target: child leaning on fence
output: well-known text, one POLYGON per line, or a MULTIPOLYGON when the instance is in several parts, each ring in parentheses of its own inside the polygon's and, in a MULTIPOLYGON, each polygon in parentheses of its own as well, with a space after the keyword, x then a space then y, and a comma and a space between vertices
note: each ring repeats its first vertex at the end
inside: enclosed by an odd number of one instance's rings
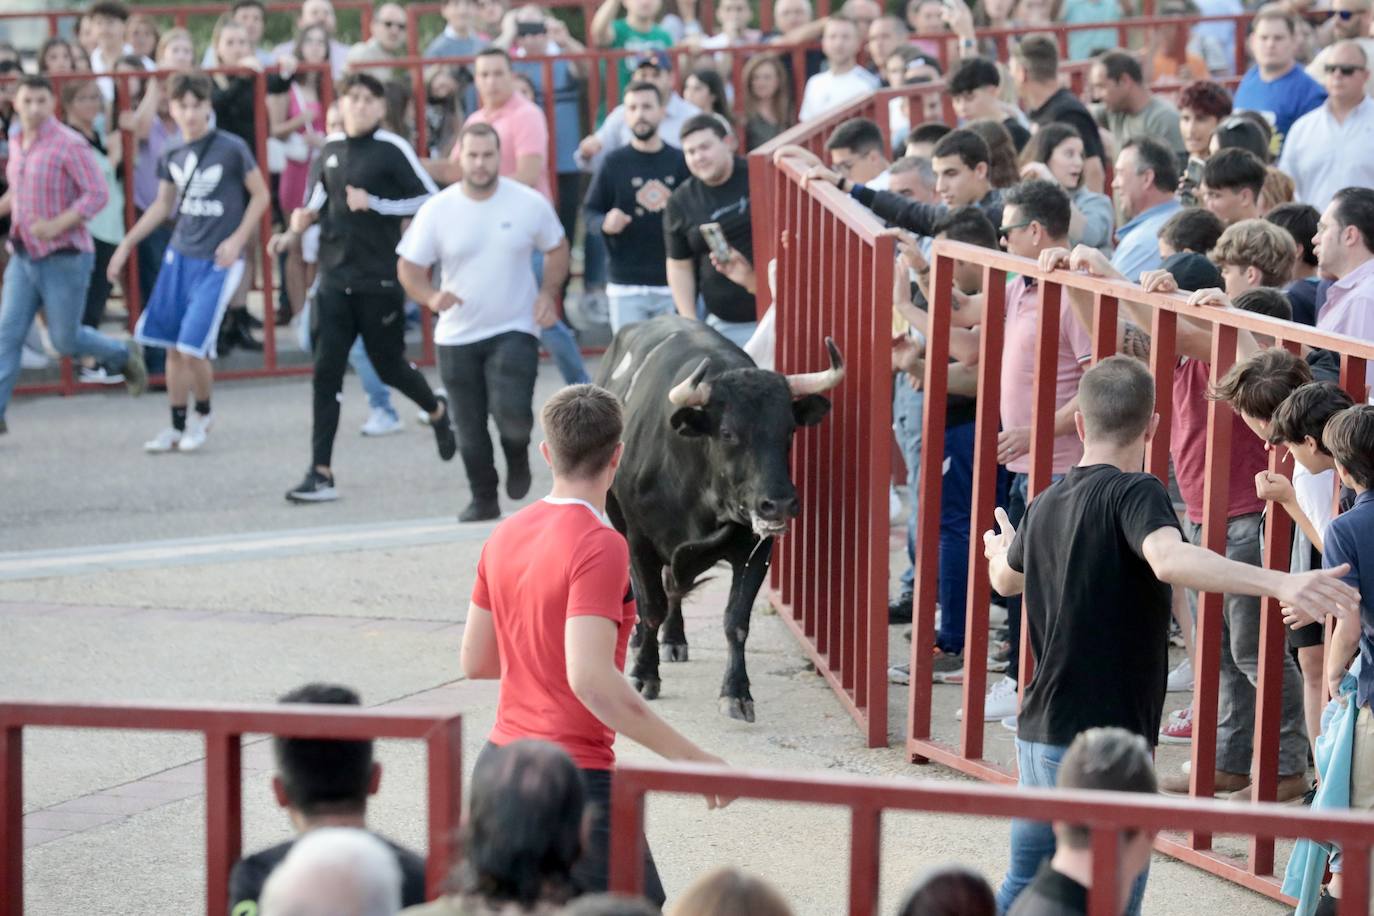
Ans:
MULTIPOLYGON (((1324 543, 1323 564, 1327 568, 1349 563, 1344 581, 1361 591, 1360 617, 1339 619, 1328 645, 1326 676, 1333 698, 1316 755, 1321 781, 1313 806, 1368 811, 1374 809, 1374 661, 1374 405, 1362 404, 1337 413, 1328 422, 1321 437, 1334 458, 1342 482, 1357 493, 1353 507, 1330 523, 1324 543), (1356 664, 1346 670, 1353 658, 1356 664)), ((1324 860, 1316 844, 1300 843, 1290 861, 1283 892, 1300 896, 1299 915, 1336 913, 1341 890, 1340 853, 1334 850, 1331 859, 1332 881, 1327 888, 1318 890, 1324 860)), ((1306 623, 1308 619, 1290 611, 1284 620, 1291 625, 1306 623)))

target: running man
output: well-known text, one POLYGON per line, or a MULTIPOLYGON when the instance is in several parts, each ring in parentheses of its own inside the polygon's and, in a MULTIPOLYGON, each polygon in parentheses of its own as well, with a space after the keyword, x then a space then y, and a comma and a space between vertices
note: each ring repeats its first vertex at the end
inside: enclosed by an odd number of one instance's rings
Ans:
POLYGON ((406 395, 428 414, 442 461, 452 460, 457 448, 445 397, 436 395, 421 372, 405 358, 404 293, 398 281, 394 251, 401 238, 401 221, 414 214, 437 189, 406 140, 379 127, 386 109, 383 84, 367 73, 352 73, 339 83, 337 100, 345 132, 330 136, 320 152, 318 176, 305 205, 291 214, 289 232, 272 238, 271 250, 282 250, 316 221, 320 222, 319 281, 312 311, 312 335, 314 360, 312 465, 300 484, 285 495, 292 502, 320 502, 338 499, 331 463, 340 410, 339 402, 350 349, 359 335, 380 380, 406 395))
POLYGON ((118 283, 130 254, 142 240, 170 219, 176 221, 172 239, 134 333, 138 343, 166 348, 166 384, 171 410, 171 425, 143 445, 147 453, 188 452, 202 448, 213 423, 210 401, 219 325, 245 271, 244 248, 270 202, 270 192, 247 144, 241 138, 212 127, 212 80, 202 73, 179 73, 170 79, 168 109, 185 142, 164 152, 158 164, 159 195, 118 246, 108 265, 107 278, 118 283), (188 417, 188 398, 195 395, 195 415, 188 417))
POLYGON ((558 320, 556 300, 569 268, 569 246, 556 213, 546 197, 517 180, 500 176, 500 136, 490 124, 470 123, 461 130, 455 151, 462 165, 462 180, 444 190, 422 207, 397 248, 400 278, 411 298, 439 314, 434 334, 444 389, 456 395, 454 419, 473 501, 457 516, 460 523, 499 519, 498 480, 487 416, 494 418, 506 462, 506 493, 511 500, 524 499, 532 485, 528 451, 533 423, 533 396, 537 372, 540 331, 558 320), (536 250, 544 254, 543 281, 537 285, 531 257, 536 250), (441 267, 442 289, 435 289, 430 280, 432 266, 441 267))
MULTIPOLYGON (((702 750, 658 716, 623 676, 627 647, 637 612, 630 586, 628 544, 605 517, 606 497, 623 454, 623 411, 613 394, 590 384, 560 389, 545 405, 540 416, 546 439, 538 448, 554 474, 551 495, 511 516, 495 529, 482 551, 462 642, 461 663, 467 678, 500 680, 496 722, 483 753, 528 737, 553 742, 568 752, 582 773, 591 820, 585 850, 572 875, 584 893, 606 890, 609 867, 609 806, 617 732, 670 760, 723 765, 723 760, 702 750)), ((644 895, 661 907, 665 894, 646 846, 644 895)), ((708 807, 721 807, 727 800, 708 796, 708 807)))

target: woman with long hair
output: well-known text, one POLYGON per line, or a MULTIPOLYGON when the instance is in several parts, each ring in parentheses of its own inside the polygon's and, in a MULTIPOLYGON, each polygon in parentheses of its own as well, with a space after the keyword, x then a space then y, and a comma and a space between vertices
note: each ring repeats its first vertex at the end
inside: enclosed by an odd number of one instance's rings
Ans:
POLYGON ((694 105, 703 112, 718 114, 730 121, 731 116, 729 111, 727 91, 724 82, 716 68, 707 66, 696 69, 688 74, 683 83, 682 96, 688 102, 694 105))
MULTIPOLYGON (((118 132, 104 133, 98 123, 104 121, 104 99, 97 84, 89 80, 70 80, 62 83, 60 93, 64 118, 67 125, 86 139, 106 184, 109 196, 105 207, 87 223, 94 243, 95 259, 82 318, 82 325, 98 329, 103 319, 111 285, 105 274, 109 261, 124 234, 124 199, 122 185, 118 177, 122 148, 118 132)), ((84 382, 114 383, 123 382, 122 376, 115 376, 94 362, 83 359, 79 379, 84 382)))
MULTIPOLYGON (((215 67, 245 69, 253 72, 244 75, 220 73, 213 74, 212 104, 218 129, 236 135, 245 141, 256 156, 258 128, 255 117, 255 74, 264 69, 253 48, 246 29, 228 14, 223 14, 217 22, 211 39, 215 67)), ((244 251, 247 264, 239 289, 235 292, 220 328, 219 350, 222 355, 234 347, 258 352, 264 346, 250 332, 262 322, 248 313, 247 299, 261 254, 256 231, 244 251)), ((267 74, 266 89, 269 96, 287 93, 291 87, 290 77, 294 72, 294 60, 281 65, 283 75, 267 74)), ((268 165, 259 161, 259 168, 268 165)))
POLYGON ((1083 183, 1084 149, 1082 138, 1074 126, 1056 122, 1039 129, 1023 152, 1020 176, 1024 178, 1041 178, 1056 181, 1070 197, 1072 212, 1070 227, 1070 244, 1084 244, 1110 255, 1113 247, 1114 211, 1110 197, 1092 191, 1083 183))
POLYGON ((990 184, 995 188, 1005 188, 1017 184, 1019 180, 1015 146, 1008 131, 1000 122, 987 119, 977 119, 964 126, 980 135, 986 141, 990 154, 988 177, 990 184))
POLYGON ((39 52, 37 61, 39 73, 44 75, 74 72, 76 68, 72 45, 65 39, 58 37, 53 37, 44 42, 39 52))
POLYGON ((154 61, 160 39, 160 32, 156 25, 150 17, 137 13, 130 15, 126 23, 126 39, 134 55, 148 61, 154 61))
MULTIPOLYGON (((325 139, 325 116, 321 90, 323 75, 322 70, 298 68, 290 78, 290 87, 288 93, 269 96, 267 102, 271 136, 282 141, 286 161, 280 174, 277 195, 283 214, 289 214, 304 204, 311 165, 325 139)), ((298 246, 292 246, 285 260, 284 281, 289 311, 278 311, 278 324, 284 324, 303 307, 307 289, 307 269, 298 246)), ((330 57, 329 35, 322 25, 314 25, 301 30, 296 37, 293 54, 300 65, 328 65, 330 57)))
POLYGON ((760 54, 748 59, 742 70, 744 129, 747 149, 752 150, 780 134, 794 123, 791 99, 791 87, 787 72, 780 58, 773 54, 760 54))

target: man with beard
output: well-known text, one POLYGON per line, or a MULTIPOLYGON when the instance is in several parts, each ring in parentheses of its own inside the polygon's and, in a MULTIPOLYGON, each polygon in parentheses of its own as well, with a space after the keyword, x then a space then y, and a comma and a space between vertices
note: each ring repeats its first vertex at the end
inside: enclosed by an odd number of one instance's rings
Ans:
POLYGON ((532 403, 537 372, 540 330, 557 321, 556 298, 569 269, 569 247, 554 208, 544 196, 515 178, 501 177, 501 139, 493 125, 471 121, 462 129, 456 150, 463 178, 422 205, 397 249, 399 277, 408 296, 440 315, 434 333, 445 390, 462 394, 451 404, 461 453, 472 494, 471 504, 458 516, 461 523, 499 518, 498 481, 487 417, 494 419, 506 462, 506 493, 511 500, 521 500, 532 486, 528 450, 533 423, 532 403), (535 251, 543 253, 542 281, 537 286, 532 259, 535 251), (441 266, 442 288, 431 285, 431 267, 441 266))
POLYGON ((662 215, 670 195, 689 175, 683 152, 666 144, 657 131, 666 111, 658 86, 647 81, 631 83, 624 93, 624 111, 633 136, 629 145, 608 153, 593 177, 585 204, 587 224, 601 227, 608 247, 610 320, 612 330, 675 311, 667 279, 662 215))

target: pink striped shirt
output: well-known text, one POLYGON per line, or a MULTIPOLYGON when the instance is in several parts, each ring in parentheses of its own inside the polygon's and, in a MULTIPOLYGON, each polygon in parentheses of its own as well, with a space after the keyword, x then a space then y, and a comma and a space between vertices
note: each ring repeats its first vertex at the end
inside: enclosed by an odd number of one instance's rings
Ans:
POLYGON ((11 245, 16 239, 30 259, 39 259, 60 251, 93 251, 93 241, 85 222, 99 213, 108 202, 108 189, 87 141, 53 116, 39 126, 36 136, 29 137, 21 132, 12 136, 6 177, 13 194, 11 245), (36 221, 52 219, 73 207, 84 219, 74 227, 50 239, 38 239, 30 229, 36 221))

